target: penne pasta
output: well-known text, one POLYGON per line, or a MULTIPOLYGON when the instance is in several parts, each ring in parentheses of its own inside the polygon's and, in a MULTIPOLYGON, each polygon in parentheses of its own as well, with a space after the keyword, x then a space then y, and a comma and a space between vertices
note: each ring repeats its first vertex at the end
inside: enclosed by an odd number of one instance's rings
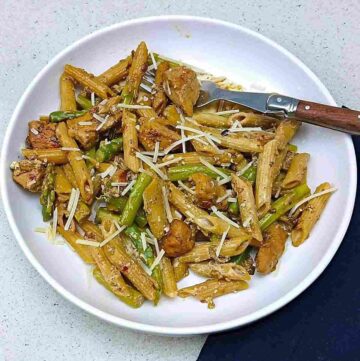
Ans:
POLYGON ((152 106, 156 113, 159 114, 164 110, 167 104, 167 98, 165 93, 163 89, 164 75, 166 71, 170 68, 169 63, 165 61, 164 61, 159 64, 158 64, 155 76, 155 93, 153 96, 152 102, 152 106))
MULTIPOLYGON (((308 201, 304 210, 300 215, 298 219, 295 227, 291 233, 291 237, 293 246, 299 246, 308 238, 311 231, 314 226, 318 220, 326 205, 328 201, 331 196, 331 193, 328 193, 312 199, 308 201)), ((316 189, 314 194, 327 190, 331 188, 330 184, 326 182, 319 185, 316 189)))
POLYGON ((244 281, 232 281, 218 280, 212 279, 214 280, 208 280, 202 283, 198 284, 178 290, 178 295, 183 298, 191 296, 195 297, 202 302, 207 302, 209 308, 214 308, 213 298, 219 297, 226 294, 233 293, 243 290, 248 289, 248 284, 244 281))
MULTIPOLYGON (((74 173, 77 185, 80 190, 81 195, 86 204, 91 204, 93 197, 93 187, 91 178, 87 167, 86 166, 85 162, 81 157, 81 153, 80 149, 77 151, 69 151, 67 156, 72 169, 74 173)), ((67 148, 71 148, 78 149, 77 143, 68 135, 67 128, 65 123, 60 123, 57 128, 56 133, 59 139, 62 146, 67 148)))
POLYGON ((229 128, 232 126, 233 122, 229 117, 219 115, 212 113, 198 112, 194 114, 192 118, 198 123, 205 126, 219 128, 229 128))
POLYGON ((78 239, 82 239, 81 235, 75 232, 71 231, 66 231, 63 227, 59 226, 57 230, 70 246, 81 258, 85 263, 90 264, 95 264, 95 262, 91 253, 91 249, 92 247, 80 244, 76 242, 78 239))
POLYGON ((204 262, 198 263, 189 264, 189 268, 193 271, 201 276, 209 278, 219 279, 223 279, 229 281, 234 280, 236 281, 241 280, 246 281, 250 281, 251 277, 244 267, 241 266, 234 263, 225 263, 219 264, 212 262, 204 262))
POLYGON ((281 187, 284 189, 291 189, 301 184, 302 183, 306 183, 307 166, 310 156, 308 153, 300 153, 295 155, 290 164, 289 168, 283 181, 282 182, 281 187))
POLYGON ((258 272, 263 274, 267 274, 275 270, 277 264, 284 251, 285 247, 285 243, 287 239, 288 235, 286 231, 277 223, 273 223, 273 224, 269 226, 264 235, 264 244, 260 248, 257 254, 256 259, 256 268, 258 272))
POLYGON ((43 161, 56 164, 63 164, 68 163, 68 160, 67 153, 60 148, 50 148, 48 149, 22 149, 21 152, 24 157, 31 160, 37 159, 43 161))
POLYGON ((58 194, 67 194, 71 193, 73 187, 69 180, 67 178, 63 169, 63 168, 59 166, 55 168, 56 177, 55 175, 55 192, 58 194))
POLYGON ((84 70, 71 65, 67 64, 64 68, 65 73, 74 79, 75 81, 79 83, 84 87, 88 89, 98 95, 101 99, 106 99, 110 96, 115 96, 115 93, 106 85, 102 83, 95 77, 84 70))
POLYGON ((177 286, 174 271, 174 269, 171 262, 169 258, 165 257, 164 256, 161 260, 160 267, 162 275, 163 285, 163 291, 165 295, 171 298, 173 298, 177 296, 177 286))
POLYGON ((98 76, 96 78, 99 82, 104 84, 108 86, 111 86, 125 79, 128 74, 132 61, 132 56, 130 55, 124 59, 121 60, 116 64, 109 68, 98 76))
POLYGON ((64 73, 63 73, 60 78, 60 110, 65 111, 76 111, 77 109, 75 94, 75 88, 74 84, 72 80, 69 76, 64 73))
POLYGON ((276 156, 276 152, 278 148, 278 141, 272 140, 264 146, 264 150, 259 156, 257 168, 256 182, 255 189, 255 200, 257 209, 260 214, 264 214, 270 209, 272 189, 273 178, 272 174, 276 156))
POLYGON ((257 214, 257 210, 254 197, 252 184, 250 182, 235 175, 232 175, 232 186, 236 193, 239 206, 241 221, 244 228, 246 228, 255 240, 251 243, 257 246, 261 245, 263 239, 261 231, 257 214))
POLYGON ((139 172, 140 164, 140 160, 136 157, 136 153, 138 150, 138 136, 136 128, 136 116, 132 113, 128 111, 124 111, 123 116, 122 122, 123 132, 123 140, 124 162, 129 169, 135 173, 139 172))
POLYGON ((172 262, 174 273, 174 275, 176 282, 182 281, 181 280, 189 275, 188 264, 186 263, 179 262, 178 258, 173 258, 173 262, 172 262))
POLYGON ((149 226, 151 231, 155 238, 160 239, 164 234, 166 229, 169 225, 164 205, 164 201, 162 189, 164 186, 164 182, 155 176, 151 182, 145 190, 143 194, 144 208, 149 226))
POLYGON ((275 138, 278 142, 278 148, 280 151, 284 149, 287 144, 289 143, 296 133, 299 128, 301 123, 297 121, 293 120, 287 120, 280 122, 280 123, 275 132, 275 138))

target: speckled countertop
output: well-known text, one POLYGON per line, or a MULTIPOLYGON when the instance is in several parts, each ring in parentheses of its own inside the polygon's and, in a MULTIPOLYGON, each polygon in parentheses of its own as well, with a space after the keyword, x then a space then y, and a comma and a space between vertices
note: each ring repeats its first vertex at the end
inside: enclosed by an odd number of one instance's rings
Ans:
MULTIPOLYGON (((290 0, 201 1, 167 1, 163 0, 141 1, 77 1, 63 0, 59 1, 1 0, 0 43, 0 137, 1 141, 12 112, 19 98, 34 76, 59 51, 81 37, 102 27, 136 17, 164 14, 183 14, 213 17, 243 25, 264 34, 285 47, 301 59, 315 72, 328 88, 339 104, 360 107, 360 2, 356 0, 290 0)), ((108 360, 195 360, 205 339, 204 336, 184 338, 167 338, 136 333, 118 328, 101 321, 74 306, 57 294, 36 272, 24 257, 8 226, 4 212, 0 207, 0 233, 1 237, 0 262, 2 269, 0 273, 0 361, 77 360, 97 361, 108 360)))

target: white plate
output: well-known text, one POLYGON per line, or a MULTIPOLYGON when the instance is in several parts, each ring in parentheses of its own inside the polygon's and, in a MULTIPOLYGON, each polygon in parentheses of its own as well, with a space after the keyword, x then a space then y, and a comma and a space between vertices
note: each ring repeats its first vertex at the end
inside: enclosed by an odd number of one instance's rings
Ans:
MULTIPOLYGON (((296 249, 289 244, 279 266, 279 270, 266 277, 255 276, 251 282, 249 290, 215 299, 216 307, 213 311, 192 298, 171 300, 164 298, 156 308, 147 302, 141 309, 133 310, 120 302, 94 280, 89 283, 88 269, 77 256, 66 246, 54 246, 48 243, 43 236, 35 233, 34 228, 42 225, 38 196, 29 195, 12 182, 9 167, 11 161, 18 159, 20 147, 24 144, 28 121, 58 108, 59 100, 58 83, 64 64, 70 63, 97 74, 127 55, 142 40, 146 41, 150 49, 173 58, 179 59, 219 75, 224 75, 241 84, 261 83, 276 91, 302 98, 332 104, 336 104, 328 91, 315 75, 295 57, 275 43, 256 33, 236 25, 216 20, 183 16, 164 16, 127 21, 96 32, 75 43, 56 56, 33 80, 19 102, 8 127, 2 151, 1 164, 1 175, 3 202, 10 225, 24 253, 41 275, 60 293, 70 301, 87 311, 103 319, 123 327, 160 334, 184 335, 215 332, 243 325, 263 317, 280 308, 301 293, 320 275, 334 255, 342 240, 351 218, 356 190, 356 162, 352 141, 348 135, 308 125, 303 126, 294 140, 300 150, 311 153, 309 169, 309 184, 312 189, 321 182, 329 181, 339 189, 332 197, 320 221, 313 231, 310 238, 300 247, 296 249)), ((192 275, 181 282, 181 287, 194 283, 200 279, 192 275)))

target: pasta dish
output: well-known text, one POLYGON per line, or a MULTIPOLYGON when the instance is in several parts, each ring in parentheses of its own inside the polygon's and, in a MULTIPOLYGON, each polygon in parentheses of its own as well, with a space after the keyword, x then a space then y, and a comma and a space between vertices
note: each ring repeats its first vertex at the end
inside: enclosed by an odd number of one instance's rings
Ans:
POLYGON ((294 247, 300 246, 308 237, 335 189, 328 182, 320 183, 312 193, 307 184, 307 171, 310 155, 299 151, 291 142, 300 125, 299 121, 276 118, 256 113, 227 101, 219 101, 200 108, 196 107, 202 80, 211 80, 221 87, 231 90, 241 88, 224 78, 212 76, 185 64, 149 51, 144 41, 127 57, 97 76, 67 63, 60 78, 60 109, 29 122, 25 148, 21 152, 24 159, 11 163, 13 180, 26 190, 39 194, 43 220, 48 226, 35 228, 56 245, 62 238, 86 264, 92 265, 93 277, 121 301, 134 308, 139 307, 147 300, 157 305, 162 296, 184 298, 192 296, 214 308, 213 298, 247 289, 253 273, 268 274, 275 270, 289 236, 294 247), (181 289, 178 284, 190 271, 204 278, 203 282, 181 289))

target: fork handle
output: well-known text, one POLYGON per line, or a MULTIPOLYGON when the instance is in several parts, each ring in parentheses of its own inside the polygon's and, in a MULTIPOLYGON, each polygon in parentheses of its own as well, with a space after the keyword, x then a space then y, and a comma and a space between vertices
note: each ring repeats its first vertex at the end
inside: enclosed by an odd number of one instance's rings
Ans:
POLYGON ((296 119, 305 122, 357 135, 360 135, 360 111, 357 111, 346 108, 341 108, 327 105, 293 98, 276 94, 272 94, 267 101, 267 109, 271 111, 283 111, 287 117, 296 119))
POLYGON ((345 108, 340 108, 322 104, 300 100, 294 114, 294 118, 317 125, 347 132, 353 134, 360 135, 360 112, 345 108))

